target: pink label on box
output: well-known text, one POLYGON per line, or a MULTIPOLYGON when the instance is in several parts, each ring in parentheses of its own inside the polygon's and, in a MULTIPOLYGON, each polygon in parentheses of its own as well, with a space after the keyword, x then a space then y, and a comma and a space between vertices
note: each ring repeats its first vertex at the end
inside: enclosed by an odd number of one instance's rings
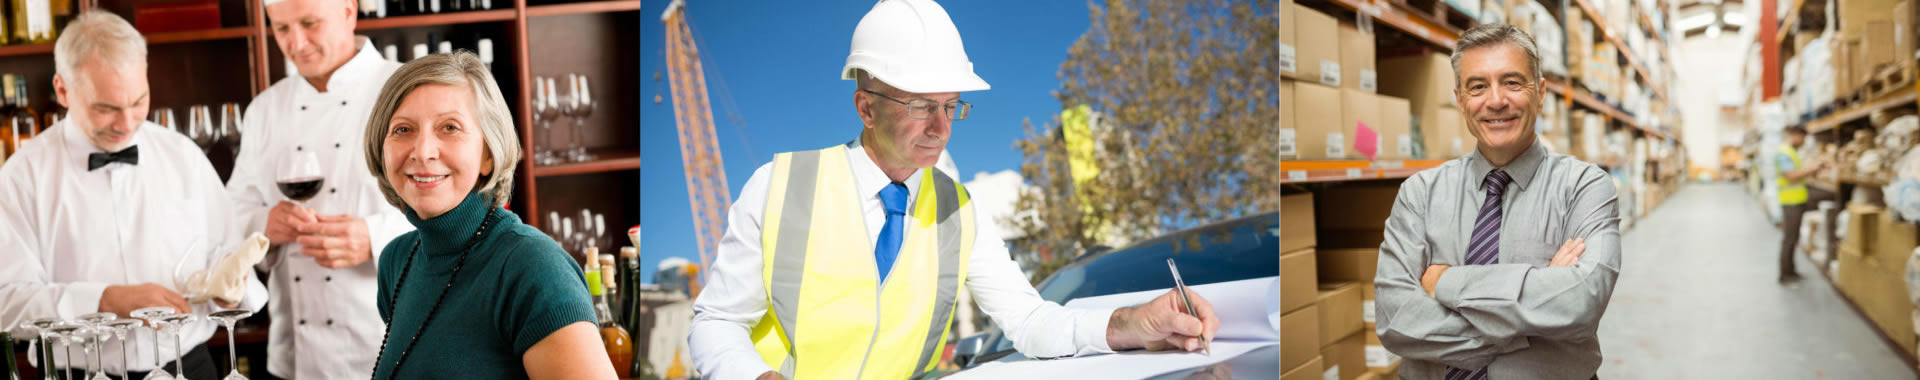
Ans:
POLYGON ((1357 123, 1357 129, 1352 143, 1355 150, 1363 155, 1369 160, 1373 160, 1377 154, 1379 138, 1377 134, 1363 122, 1357 123))

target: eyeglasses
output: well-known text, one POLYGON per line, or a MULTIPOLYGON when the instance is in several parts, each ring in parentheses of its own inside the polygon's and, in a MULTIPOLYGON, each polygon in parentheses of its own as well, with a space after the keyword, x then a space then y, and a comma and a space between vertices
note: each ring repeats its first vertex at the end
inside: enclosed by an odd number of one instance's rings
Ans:
POLYGON ((942 108, 950 120, 965 120, 970 112, 971 104, 965 101, 955 100, 943 105, 928 99, 915 99, 909 102, 897 99, 866 89, 860 90, 887 100, 906 105, 909 110, 908 114, 911 119, 918 120, 926 120, 930 118, 936 108, 942 108))
MULTIPOLYGON (((1505 91, 1512 92, 1518 92, 1532 89, 1534 85, 1533 82, 1514 80, 1505 80, 1501 85, 1505 91)), ((1465 89, 1465 93, 1471 97, 1479 97, 1486 94, 1490 86, 1483 82, 1469 84, 1465 89)))

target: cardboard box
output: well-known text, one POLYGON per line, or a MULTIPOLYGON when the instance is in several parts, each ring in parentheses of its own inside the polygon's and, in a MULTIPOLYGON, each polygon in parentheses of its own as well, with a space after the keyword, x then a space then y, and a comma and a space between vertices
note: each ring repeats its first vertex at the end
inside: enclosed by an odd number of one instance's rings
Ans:
MULTIPOLYGON (((1386 151, 1385 139, 1382 133, 1378 103, 1376 94, 1354 89, 1340 89, 1341 109, 1341 130, 1345 135, 1344 159, 1375 159, 1386 151), (1364 125, 1373 133, 1372 141, 1363 143, 1358 129, 1364 125), (1369 142, 1375 147, 1372 156, 1362 152, 1360 146, 1369 142)), ((1331 145, 1336 142, 1332 139, 1328 139, 1327 143, 1331 145)))
POLYGON ((1869 60, 1872 50, 1884 50, 1879 48, 1869 49, 1863 38, 1855 38, 1847 40, 1849 52, 1854 55, 1850 58, 1851 69, 1849 71, 1853 77, 1853 87, 1855 91, 1862 91, 1875 73, 1874 66, 1869 60))
MULTIPOLYGON (((1317 218, 1316 228, 1321 230, 1336 229, 1351 229, 1384 230, 1399 191, 1399 184, 1395 183, 1386 184, 1351 184, 1329 189, 1316 198, 1315 206, 1317 218)), ((1359 247, 1344 246, 1340 248, 1368 248, 1364 246, 1359 247)), ((1329 245, 1321 244, 1317 246, 1327 247, 1329 245)))
MULTIPOLYGON (((1303 364, 1283 372, 1278 380, 1323 380, 1324 372, 1322 358, 1316 357, 1311 360, 1303 364)), ((1282 368, 1287 368, 1283 365, 1282 368)))
POLYGON ((1367 368, 1365 364, 1365 355, 1363 334, 1355 332, 1331 345, 1322 348, 1321 353, 1322 364, 1324 368, 1324 380, 1352 380, 1367 372, 1367 368))
POLYGON ((1874 246, 1865 252, 1879 268, 1900 268, 1900 273, 1904 273, 1908 260, 1917 244, 1916 237, 1920 237, 1920 231, 1916 231, 1916 226, 1910 223, 1900 222, 1894 219, 1893 213, 1883 211, 1879 216, 1879 222, 1874 231, 1874 246))
POLYGON ((1876 68, 1885 65, 1894 63, 1895 54, 1893 47, 1897 46, 1894 40, 1894 25, 1891 20, 1872 21, 1863 28, 1864 32, 1862 38, 1864 45, 1871 48, 1863 49, 1864 59, 1861 66, 1873 72, 1877 72, 1876 68))
POLYGON ((1381 75, 1378 93, 1408 100, 1412 109, 1419 110, 1435 105, 1455 106, 1453 91, 1455 84, 1455 76, 1448 56, 1439 52, 1421 55, 1382 59, 1378 61, 1378 71, 1381 75))
POLYGON ((1375 285, 1371 283, 1362 284, 1362 320, 1370 329, 1373 324, 1377 323, 1375 301, 1375 285))
MULTIPOLYGON (((1385 349, 1378 336, 1376 327, 1372 324, 1368 324, 1363 327, 1362 335, 1366 338, 1364 350, 1365 358, 1369 371, 1384 376, 1396 371, 1401 362, 1401 356, 1385 349)), ((1388 378, 1398 378, 1389 376, 1388 378)))
MULTIPOLYGON (((1837 98, 1843 98, 1851 96, 1853 87, 1851 57, 1852 57, 1851 48, 1853 44, 1846 43, 1845 39, 1833 39, 1831 43, 1831 62, 1834 78, 1833 82, 1834 88, 1833 95, 1837 98)), ((1814 103, 1823 103, 1827 100, 1816 99, 1814 103)))
POLYGON ((1870 242, 1874 242, 1876 228, 1880 221, 1880 214, 1885 210, 1876 206, 1855 203, 1847 207, 1848 221, 1845 236, 1842 240, 1840 250, 1844 254, 1863 255, 1870 250, 1870 242))
POLYGON ((1287 253, 1281 255, 1281 311, 1294 311, 1312 305, 1318 297, 1318 285, 1314 250, 1310 248, 1287 253))
POLYGON ((1316 261, 1318 269, 1317 277, 1323 283, 1351 282, 1371 285, 1374 281, 1380 249, 1374 248, 1356 248, 1354 249, 1325 249, 1316 251, 1316 261))
POLYGON ((1339 26, 1341 80, 1340 87, 1344 89, 1354 89, 1371 93, 1377 91, 1378 81, 1375 63, 1375 43, 1373 34, 1359 29, 1349 20, 1343 20, 1339 26))
POLYGON ((1405 99, 1385 95, 1377 96, 1381 125, 1378 129, 1383 131, 1383 137, 1388 147, 1380 154, 1380 158, 1395 159, 1405 159, 1414 158, 1414 148, 1416 144, 1412 136, 1410 103, 1405 99))
POLYGON ((1450 106, 1434 106, 1417 113, 1425 151, 1425 159, 1436 160, 1444 160, 1462 156, 1476 149, 1477 140, 1463 127, 1464 120, 1458 110, 1450 106))
POLYGON ((1348 151, 1348 135, 1342 128, 1342 119, 1339 112, 1333 112, 1342 108, 1340 91, 1336 88, 1309 82, 1295 82, 1293 96, 1295 113, 1293 126, 1296 132, 1297 159, 1346 159, 1348 151))
POLYGON ((1878 329, 1894 340, 1909 355, 1914 354, 1915 338, 1914 327, 1912 321, 1914 306, 1906 291, 1904 278, 1897 273, 1905 271, 1894 271, 1878 267, 1876 263, 1868 262, 1856 270, 1848 274, 1851 285, 1846 295, 1866 314, 1870 322, 1878 329))
POLYGON ((1911 60, 1902 60, 1901 57, 1911 57, 1916 48, 1915 37, 1915 13, 1912 0, 1899 1, 1893 9, 1892 28, 1894 45, 1893 54, 1896 62, 1903 62, 1907 65, 1912 66, 1911 60))
POLYGON ((1283 78, 1280 85, 1279 150, 1281 159, 1298 158, 1297 131, 1294 125, 1294 120, 1296 111, 1293 97, 1295 84, 1293 80, 1283 78))
POLYGON ((1319 348, 1334 344, 1344 337, 1358 332, 1363 326, 1360 289, 1358 283, 1337 283, 1320 285, 1316 306, 1319 310, 1321 326, 1319 348))
POLYGON ((1295 46, 1297 57, 1296 67, 1298 71, 1294 77, 1300 80, 1316 82, 1333 87, 1339 87, 1343 83, 1341 63, 1341 47, 1339 43, 1339 27, 1334 18, 1307 7, 1296 4, 1294 8, 1294 18, 1295 46))
MULTIPOLYGON (((1295 27, 1296 23, 1293 14, 1295 13, 1293 0, 1282 0, 1278 8, 1279 20, 1279 64, 1281 76, 1288 79, 1294 79, 1298 72, 1297 66, 1298 58, 1296 46, 1295 27)), ((1286 104, 1284 97, 1282 103, 1284 108, 1286 104)), ((1282 112, 1283 119, 1288 113, 1282 112)))
POLYGON ((1316 246, 1316 233, 1314 197, 1312 193, 1300 193, 1291 195, 1285 195, 1281 197, 1281 252, 1288 252, 1316 246))
POLYGON ((1281 335, 1287 338, 1281 340, 1280 368, 1293 368, 1317 358, 1319 353, 1321 339, 1319 335, 1320 331, 1319 312, 1316 306, 1311 306, 1283 314, 1280 321, 1281 335))
POLYGON ((1367 372, 1361 374, 1353 380, 1381 380, 1380 375, 1371 372, 1367 372))

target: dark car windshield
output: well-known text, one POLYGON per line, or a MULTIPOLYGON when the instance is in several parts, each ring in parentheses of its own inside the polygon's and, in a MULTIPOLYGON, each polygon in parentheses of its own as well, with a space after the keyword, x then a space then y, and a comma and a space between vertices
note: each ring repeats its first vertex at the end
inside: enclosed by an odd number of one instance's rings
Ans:
MULTIPOLYGON (((1172 288, 1174 283, 1166 264, 1168 258, 1174 259, 1184 282, 1189 286, 1275 276, 1278 276, 1279 243, 1277 214, 1268 213, 1170 234, 1065 266, 1053 274, 1037 288, 1044 299, 1061 304, 1074 299, 1094 296, 1172 288)), ((995 352, 1012 349, 1012 341, 1001 335, 987 352, 995 352)))

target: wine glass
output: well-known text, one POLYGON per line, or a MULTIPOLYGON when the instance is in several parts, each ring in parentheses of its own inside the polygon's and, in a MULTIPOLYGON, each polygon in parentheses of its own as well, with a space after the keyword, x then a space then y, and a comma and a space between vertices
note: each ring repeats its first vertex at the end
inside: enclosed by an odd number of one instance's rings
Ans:
POLYGON ((97 312, 78 316, 75 321, 89 328, 85 338, 93 345, 83 347, 88 351, 87 355, 93 362, 95 378, 105 377, 99 373, 100 359, 93 354, 100 351, 101 341, 110 336, 102 327, 107 323, 117 319, 117 315, 107 312, 97 312), (90 331, 97 329, 99 331, 90 331))
POLYGON ((566 108, 570 116, 575 119, 574 128, 574 145, 570 153, 572 160, 578 162, 594 160, 595 156, 588 153, 580 137, 581 131, 585 126, 587 117, 592 114, 594 106, 589 85, 586 76, 579 74, 569 74, 569 81, 571 106, 566 108))
POLYGON ((92 374, 87 376, 87 380, 111 380, 103 371, 105 353, 103 347, 105 340, 112 338, 111 329, 101 325, 90 325, 75 333, 75 339, 82 345, 85 356, 89 358, 90 365, 88 371, 92 374))
MULTIPOLYGON (((593 242, 596 246, 603 241, 608 242, 612 241, 606 234, 605 214, 594 214, 594 226, 592 236, 593 242)), ((607 248, 610 250, 614 247, 614 244, 609 244, 607 248)))
POLYGON ((306 201, 317 195, 320 191, 324 183, 324 178, 321 173, 316 155, 312 152, 297 148, 295 152, 285 158, 276 181, 278 189, 290 200, 304 207, 306 201))
POLYGON ((204 105, 195 105, 188 108, 189 118, 186 127, 189 131, 188 135, 194 143, 200 147, 205 154, 219 138, 218 131, 214 129, 210 109, 204 105))
POLYGON ((237 103, 225 103, 220 106, 220 116, 218 120, 219 143, 226 146, 237 156, 240 147, 243 110, 237 103))
POLYGON ((183 368, 183 347, 181 343, 180 330, 186 327, 186 325, 199 321, 200 317, 192 314, 171 314, 160 318, 164 325, 163 329, 169 334, 174 336, 176 345, 176 357, 175 364, 177 369, 183 368))
POLYGON ((223 380, 248 380, 248 378, 237 371, 237 360, 235 352, 237 347, 234 343, 234 339, 235 331, 233 327, 237 321, 250 317, 252 313, 245 310, 225 310, 214 312, 210 314, 209 319, 216 321, 223 325, 227 332, 230 363, 230 372, 223 380))
POLYGON ((541 126, 548 138, 543 148, 544 155, 543 164, 548 165, 560 163, 564 161, 560 150, 554 148, 556 142, 551 139, 553 125, 563 114, 560 109, 561 103, 552 77, 541 77, 536 82, 536 87, 541 94, 539 105, 536 111, 545 122, 541 126))
POLYGON ((535 146, 536 150, 534 160, 537 164, 543 165, 549 163, 552 153, 541 144, 549 143, 550 129, 547 104, 546 99, 548 95, 544 92, 543 78, 537 76, 532 79, 532 86, 530 90, 532 99, 530 104, 532 108, 530 114, 535 128, 539 129, 540 133, 535 146))
POLYGON ((167 316, 173 315, 174 311, 173 307, 159 306, 138 309, 129 314, 131 317, 146 320, 149 328, 155 332, 152 344, 155 355, 154 369, 142 380, 169 380, 174 377, 166 371, 159 358, 159 342, 161 334, 166 331, 162 319, 167 316))
POLYGON ((39 342, 37 354, 41 357, 52 361, 48 363, 43 363, 45 368, 58 368, 56 356, 52 354, 50 345, 52 336, 48 329, 59 323, 59 320, 54 318, 40 318, 23 322, 17 327, 20 329, 30 331, 32 337, 37 337, 39 342))
POLYGON ((119 319, 105 323, 105 327, 112 329, 113 338, 121 341, 122 351, 122 360, 123 380, 125 374, 130 372, 130 362, 129 347, 135 343, 127 337, 132 329, 142 326, 144 323, 137 319, 119 319))
MULTIPOLYGON (((43 330, 43 335, 48 336, 50 341, 60 344, 61 350, 66 354, 68 364, 72 366, 74 359, 71 350, 73 345, 84 343, 79 341, 78 332, 86 328, 83 324, 61 321, 43 330)), ((73 378, 71 374, 72 368, 63 369, 55 365, 46 366, 47 372, 61 371, 64 378, 73 378)))

